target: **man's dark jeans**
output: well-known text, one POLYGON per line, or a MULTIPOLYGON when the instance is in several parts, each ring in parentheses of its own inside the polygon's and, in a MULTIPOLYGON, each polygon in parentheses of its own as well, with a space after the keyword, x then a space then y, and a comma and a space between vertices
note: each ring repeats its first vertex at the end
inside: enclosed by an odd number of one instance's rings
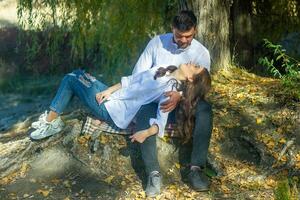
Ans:
MULTIPOLYGON (((196 113, 195 127, 193 132, 191 160, 191 165, 200 166, 205 166, 207 157, 208 149, 210 141, 212 130, 212 119, 213 119, 211 106, 208 102, 204 101, 200 101, 197 106, 196 113)), ((143 159, 146 169, 147 176, 153 171, 160 171, 157 153, 156 139, 156 135, 149 137, 140 145, 143 159)), ((155 103, 151 103, 142 107, 139 111, 136 117, 137 129, 141 130, 149 128, 149 119, 156 116, 157 106, 159 106, 155 103)), ((175 113, 173 112, 169 114, 169 118, 174 118, 175 113)))

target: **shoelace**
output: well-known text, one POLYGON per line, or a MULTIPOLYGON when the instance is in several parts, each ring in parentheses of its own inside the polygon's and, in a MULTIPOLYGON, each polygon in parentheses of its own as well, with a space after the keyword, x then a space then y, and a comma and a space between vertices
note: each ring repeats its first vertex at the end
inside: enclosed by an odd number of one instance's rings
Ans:
POLYGON ((159 178, 160 177, 159 173, 155 173, 157 174, 152 175, 150 179, 150 184, 153 185, 154 185, 154 180, 155 178, 159 178))

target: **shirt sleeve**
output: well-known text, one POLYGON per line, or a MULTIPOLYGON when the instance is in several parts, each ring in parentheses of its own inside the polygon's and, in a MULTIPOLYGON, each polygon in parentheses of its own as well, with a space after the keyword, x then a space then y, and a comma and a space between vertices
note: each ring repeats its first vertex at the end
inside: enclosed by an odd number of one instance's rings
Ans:
POLYGON ((128 86, 132 80, 132 76, 124 76, 126 77, 122 77, 121 80, 121 84, 122 88, 124 88, 128 87, 128 86))
POLYGON ((151 127, 154 123, 155 124, 157 125, 159 130, 158 131, 158 136, 162 138, 164 135, 165 128, 167 121, 169 113, 170 112, 162 112, 162 110, 160 108, 160 104, 167 100, 168 98, 163 95, 160 100, 158 106, 156 118, 150 118, 149 123, 151 127))
POLYGON ((210 71, 211 60, 210 55, 208 51, 209 50, 207 50, 203 52, 202 55, 198 57, 197 64, 204 67, 209 71, 210 71))
POLYGON ((134 74, 142 72, 147 70, 151 68, 153 65, 154 50, 156 49, 157 43, 157 37, 154 37, 148 44, 141 55, 140 56, 133 70, 132 74, 134 74))

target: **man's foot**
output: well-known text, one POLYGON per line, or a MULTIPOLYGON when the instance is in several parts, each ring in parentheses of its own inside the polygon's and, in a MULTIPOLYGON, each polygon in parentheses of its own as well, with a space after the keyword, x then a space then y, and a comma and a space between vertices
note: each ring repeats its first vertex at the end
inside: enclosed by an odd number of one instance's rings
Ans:
POLYGON ((46 123, 46 118, 48 114, 47 110, 42 114, 40 115, 38 121, 32 123, 31 126, 32 128, 37 129, 41 126, 46 123))
POLYGON ((64 124, 59 116, 58 118, 57 118, 50 122, 47 122, 45 119, 45 122, 41 123, 40 123, 38 127, 35 128, 37 129, 30 134, 30 138, 34 140, 38 140, 43 139, 58 133, 63 129, 64 125, 64 124))
POLYGON ((148 177, 148 180, 145 192, 146 192, 147 197, 154 197, 160 194, 161 190, 162 180, 161 174, 157 171, 152 171, 148 177))
POLYGON ((201 168, 196 167, 191 169, 188 175, 188 180, 190 185, 194 190, 199 191, 208 191, 209 189, 210 182, 208 178, 201 169, 201 168))

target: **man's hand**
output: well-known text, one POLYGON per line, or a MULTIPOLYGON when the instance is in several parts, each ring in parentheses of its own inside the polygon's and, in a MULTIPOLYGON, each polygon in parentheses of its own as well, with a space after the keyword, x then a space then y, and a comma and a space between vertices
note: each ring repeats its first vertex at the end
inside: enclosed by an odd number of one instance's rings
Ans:
POLYGON ((160 109, 164 112, 169 112, 175 109, 175 108, 179 102, 181 98, 181 96, 179 92, 174 91, 170 91, 165 93, 165 96, 170 97, 168 98, 170 99, 165 102, 161 104, 160 109))
POLYGON ((134 134, 128 137, 131 139, 131 142, 135 142, 136 141, 140 143, 143 143, 148 136, 149 136, 148 131, 148 129, 140 131, 139 131, 134 134))

